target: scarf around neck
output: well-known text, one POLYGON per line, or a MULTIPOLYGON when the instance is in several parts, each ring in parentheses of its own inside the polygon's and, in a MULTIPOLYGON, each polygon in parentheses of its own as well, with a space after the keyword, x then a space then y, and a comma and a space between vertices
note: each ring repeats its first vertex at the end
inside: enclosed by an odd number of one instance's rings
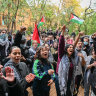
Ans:
MULTIPOLYGON (((62 96, 66 94, 67 88, 68 75, 69 73, 70 61, 67 55, 64 55, 61 60, 59 65, 58 74, 59 83, 61 94, 62 96)), ((76 70, 76 68, 78 60, 77 58, 72 58, 71 61, 72 59, 72 63, 74 66, 73 74, 71 84, 71 89, 70 87, 71 93, 74 91, 75 80, 76 70)), ((77 57, 78 57, 78 56, 77 55, 77 57)))
POLYGON ((19 70, 18 72, 19 66, 19 62, 18 64, 14 63, 11 59, 4 65, 4 68, 8 66, 12 68, 14 72, 15 78, 20 82, 22 78, 21 78, 19 70))

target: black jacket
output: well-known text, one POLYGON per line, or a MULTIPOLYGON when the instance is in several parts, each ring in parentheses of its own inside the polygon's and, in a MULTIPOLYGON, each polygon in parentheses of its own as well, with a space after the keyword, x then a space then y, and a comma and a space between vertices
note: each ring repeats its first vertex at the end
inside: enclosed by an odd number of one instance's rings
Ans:
POLYGON ((6 81, 7 80, 1 79, 0 80, 0 96, 7 96, 8 93, 8 96, 23 96, 23 92, 20 87, 21 87, 15 78, 15 81, 11 83, 6 81))
MULTIPOLYGON (((29 84, 26 82, 25 77, 26 77, 26 75, 28 75, 29 74, 29 71, 26 64, 25 63, 21 62, 17 64, 14 63, 12 60, 9 60, 5 65, 4 67, 9 66, 9 67, 13 68, 16 79, 17 80, 22 91, 22 90, 24 95, 21 96, 28 96, 28 92, 26 91, 26 88, 27 88, 32 85, 32 83, 29 84), (19 75, 17 76, 17 75, 19 75), (18 76, 19 76, 19 77, 18 76)), ((18 91, 17 91, 18 92, 18 91)))
POLYGON ((5 80, 1 79, 0 80, 0 96, 5 96, 6 91, 7 93, 5 82, 5 80))

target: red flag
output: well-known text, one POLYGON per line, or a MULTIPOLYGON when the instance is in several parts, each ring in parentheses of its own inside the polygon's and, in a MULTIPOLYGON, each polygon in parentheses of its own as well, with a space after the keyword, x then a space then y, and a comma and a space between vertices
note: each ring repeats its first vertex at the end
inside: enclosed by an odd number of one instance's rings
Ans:
POLYGON ((45 22, 44 16, 42 17, 40 22, 45 22))
POLYGON ((37 24, 35 22, 35 26, 33 34, 32 40, 36 40, 40 45, 40 40, 38 31, 37 24))

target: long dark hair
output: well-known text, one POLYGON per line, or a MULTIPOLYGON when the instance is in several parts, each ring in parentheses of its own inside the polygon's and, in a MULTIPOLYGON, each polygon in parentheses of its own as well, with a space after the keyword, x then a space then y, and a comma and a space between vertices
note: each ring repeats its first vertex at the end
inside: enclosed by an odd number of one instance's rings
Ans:
MULTIPOLYGON (((65 54, 69 55, 68 54, 67 49, 72 45, 74 49, 74 46, 71 44, 67 44, 65 47, 65 54)), ((71 56, 73 58, 75 58, 75 51, 74 51, 71 56)))

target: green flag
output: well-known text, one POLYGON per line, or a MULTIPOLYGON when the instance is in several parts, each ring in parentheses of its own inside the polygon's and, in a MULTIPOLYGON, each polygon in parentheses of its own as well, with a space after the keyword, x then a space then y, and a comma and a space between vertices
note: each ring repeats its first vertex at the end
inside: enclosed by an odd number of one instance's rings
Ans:
POLYGON ((45 22, 44 16, 43 16, 39 24, 38 23, 38 28, 44 24, 45 22))

